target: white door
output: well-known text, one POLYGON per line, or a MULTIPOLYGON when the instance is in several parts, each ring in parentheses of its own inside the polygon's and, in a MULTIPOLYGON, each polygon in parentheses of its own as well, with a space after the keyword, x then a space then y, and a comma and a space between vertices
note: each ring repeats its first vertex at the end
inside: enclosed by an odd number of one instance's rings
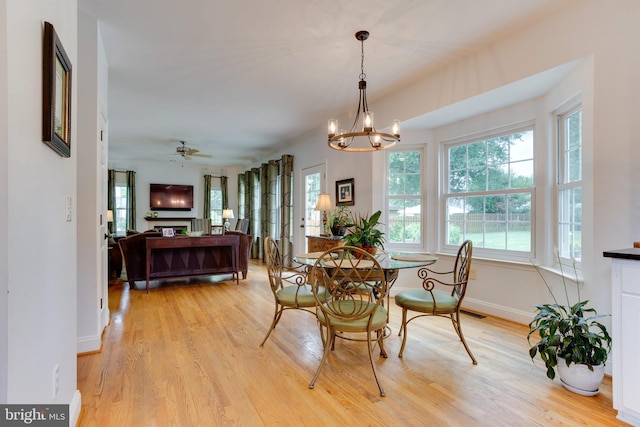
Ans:
POLYGON ((303 181, 299 187, 301 188, 303 193, 301 196, 304 203, 304 214, 301 227, 304 231, 296 243, 298 247, 303 248, 300 252, 307 251, 307 236, 312 235, 316 236, 323 233, 322 218, 322 213, 318 211, 314 210, 319 194, 326 192, 326 164, 322 163, 302 170, 302 179, 303 181))
POLYGON ((102 220, 100 226, 100 236, 104 236, 101 245, 101 257, 102 261, 101 266, 102 270, 99 277, 102 277, 102 285, 99 291, 100 297, 100 316, 102 328, 106 327, 109 321, 108 296, 109 265, 108 261, 109 251, 108 247, 109 239, 107 238, 109 231, 107 217, 107 191, 108 169, 108 159, 107 120, 101 112, 100 116, 101 130, 99 137, 100 151, 100 165, 101 171, 98 185, 101 190, 101 196, 102 204, 100 213, 102 220))

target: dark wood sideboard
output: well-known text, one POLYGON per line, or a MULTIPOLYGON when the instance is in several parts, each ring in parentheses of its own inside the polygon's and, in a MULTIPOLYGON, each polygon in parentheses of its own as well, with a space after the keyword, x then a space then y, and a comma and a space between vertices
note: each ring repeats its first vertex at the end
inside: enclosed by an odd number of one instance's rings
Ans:
POLYGON ((224 274, 232 274, 239 285, 238 262, 240 237, 236 235, 224 235, 220 236, 181 237, 146 237, 146 290, 149 291, 149 280, 163 278, 224 274))

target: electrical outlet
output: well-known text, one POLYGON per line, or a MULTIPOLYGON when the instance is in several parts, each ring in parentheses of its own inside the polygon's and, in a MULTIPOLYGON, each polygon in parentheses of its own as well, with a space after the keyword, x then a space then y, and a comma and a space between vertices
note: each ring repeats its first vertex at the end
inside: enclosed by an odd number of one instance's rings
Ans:
POLYGON ((471 268, 469 272, 469 279, 472 280, 476 280, 476 270, 473 268, 471 268))
POLYGON ((57 395, 59 390, 59 372, 60 368, 58 364, 57 363, 54 367, 53 374, 53 395, 54 399, 57 395))

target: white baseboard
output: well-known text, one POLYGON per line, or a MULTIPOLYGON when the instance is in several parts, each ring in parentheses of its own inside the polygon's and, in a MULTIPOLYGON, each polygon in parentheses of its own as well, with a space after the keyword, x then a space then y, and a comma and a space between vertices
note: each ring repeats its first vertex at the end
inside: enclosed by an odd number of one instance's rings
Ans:
POLYGON ((512 308, 469 298, 465 298, 463 302, 463 307, 472 311, 478 312, 508 320, 521 324, 528 325, 534 317, 532 313, 514 309, 512 308))
POLYGON ((81 409, 81 394, 79 390, 76 390, 69 406, 69 427, 75 427, 79 420, 81 409))
MULTIPOLYGON (((515 322, 521 324, 528 325, 533 318, 534 314, 532 313, 514 309, 509 307, 503 306, 480 300, 475 300, 472 298, 466 297, 463 302, 463 307, 469 310, 497 317, 515 322)), ((391 292, 391 296, 394 296, 398 293, 404 290, 414 289, 416 288, 403 288, 394 286, 391 292)))
POLYGON ((77 354, 99 351, 101 348, 102 342, 101 335, 96 336, 80 337, 77 340, 77 354))

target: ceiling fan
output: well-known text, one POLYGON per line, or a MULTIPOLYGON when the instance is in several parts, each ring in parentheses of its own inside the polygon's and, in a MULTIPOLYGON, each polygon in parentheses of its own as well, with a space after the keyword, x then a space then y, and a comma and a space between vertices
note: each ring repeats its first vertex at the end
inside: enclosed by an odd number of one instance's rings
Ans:
POLYGON ((210 158, 214 156, 207 154, 199 154, 199 150, 197 149, 190 148, 187 146, 185 141, 180 141, 181 145, 176 148, 176 153, 182 156, 185 160, 189 160, 193 157, 197 157, 210 158))

